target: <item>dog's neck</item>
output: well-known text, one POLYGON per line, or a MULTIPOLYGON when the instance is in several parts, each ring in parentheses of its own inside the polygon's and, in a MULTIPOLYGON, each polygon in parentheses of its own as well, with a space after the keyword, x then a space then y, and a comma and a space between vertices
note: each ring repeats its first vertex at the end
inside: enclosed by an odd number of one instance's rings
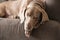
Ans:
POLYGON ((42 2, 38 2, 37 0, 33 0, 33 1, 31 1, 28 5, 27 8, 31 8, 34 7, 34 6, 36 7, 37 6, 41 8, 44 9, 43 4, 42 2), (36 6, 35 6, 36 5, 36 6))
POLYGON ((42 1, 34 0, 33 0, 34 4, 36 4, 36 5, 41 7, 42 9, 43 7, 43 2, 42 1))

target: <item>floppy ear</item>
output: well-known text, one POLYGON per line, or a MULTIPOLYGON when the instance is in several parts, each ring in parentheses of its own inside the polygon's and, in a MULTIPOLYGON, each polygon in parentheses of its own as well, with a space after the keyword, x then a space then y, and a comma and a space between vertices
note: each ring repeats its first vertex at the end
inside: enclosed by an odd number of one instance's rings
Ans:
POLYGON ((43 8, 42 10, 42 22, 40 23, 47 21, 49 21, 48 15, 47 14, 43 8))

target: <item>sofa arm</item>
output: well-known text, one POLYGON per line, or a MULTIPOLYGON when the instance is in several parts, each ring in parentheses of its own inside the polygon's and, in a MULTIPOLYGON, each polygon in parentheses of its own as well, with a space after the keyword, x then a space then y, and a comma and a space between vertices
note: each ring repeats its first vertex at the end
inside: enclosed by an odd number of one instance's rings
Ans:
POLYGON ((57 21, 59 21, 60 23, 60 0, 45 0, 46 2, 46 11, 50 19, 57 21))

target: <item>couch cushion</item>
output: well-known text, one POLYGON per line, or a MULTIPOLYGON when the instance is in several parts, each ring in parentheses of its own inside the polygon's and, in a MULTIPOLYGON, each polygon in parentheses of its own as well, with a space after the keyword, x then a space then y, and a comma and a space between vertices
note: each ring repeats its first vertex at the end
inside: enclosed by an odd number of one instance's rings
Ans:
POLYGON ((49 16, 49 18, 60 22, 60 0, 46 0, 46 10, 49 16))
MULTIPOLYGON (((24 29, 23 24, 20 24, 18 19, 13 19, 15 20, 9 19, 0 19, 0 40, 28 40, 28 38, 25 37, 24 33, 24 29)), ((40 25, 40 27, 36 29, 33 30, 31 35, 29 39, 29 40, 58 40, 59 39, 60 40, 60 23, 55 21, 51 21, 50 19, 50 21, 45 23, 45 24, 40 25)))

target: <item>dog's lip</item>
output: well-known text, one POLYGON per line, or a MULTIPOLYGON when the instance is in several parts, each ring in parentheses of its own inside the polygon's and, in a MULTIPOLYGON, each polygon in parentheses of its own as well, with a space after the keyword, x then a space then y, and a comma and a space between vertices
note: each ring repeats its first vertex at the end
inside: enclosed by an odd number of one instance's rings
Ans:
POLYGON ((31 33, 28 31, 25 32, 26 37, 28 37, 29 38, 31 33))

